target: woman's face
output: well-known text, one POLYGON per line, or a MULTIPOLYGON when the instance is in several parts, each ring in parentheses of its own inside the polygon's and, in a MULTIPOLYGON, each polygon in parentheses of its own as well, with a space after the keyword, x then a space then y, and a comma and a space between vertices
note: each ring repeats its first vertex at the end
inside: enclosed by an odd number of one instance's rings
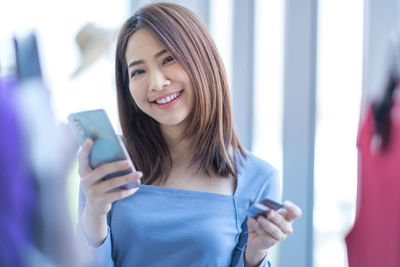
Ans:
POLYGON ((170 54, 152 34, 147 29, 139 29, 130 37, 125 54, 129 76, 129 87, 131 94, 137 105, 142 111, 152 117, 163 126, 171 126, 184 124, 186 119, 192 110, 194 100, 193 87, 189 76, 178 61, 173 58, 170 54))

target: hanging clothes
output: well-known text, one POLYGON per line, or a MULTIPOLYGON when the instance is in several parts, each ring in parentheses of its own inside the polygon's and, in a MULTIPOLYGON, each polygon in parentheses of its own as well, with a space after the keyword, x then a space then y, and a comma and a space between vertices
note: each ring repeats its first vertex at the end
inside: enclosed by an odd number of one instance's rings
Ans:
POLYGON ((392 95, 392 103, 388 115, 390 127, 384 127, 388 132, 383 131, 383 136, 378 137, 377 130, 380 123, 372 106, 368 109, 360 127, 357 145, 359 152, 359 178, 357 212, 355 222, 352 230, 346 237, 349 267, 367 267, 371 266, 396 267, 400 266, 400 142, 400 90, 396 89, 392 95), (384 140, 381 138, 389 138, 384 140))

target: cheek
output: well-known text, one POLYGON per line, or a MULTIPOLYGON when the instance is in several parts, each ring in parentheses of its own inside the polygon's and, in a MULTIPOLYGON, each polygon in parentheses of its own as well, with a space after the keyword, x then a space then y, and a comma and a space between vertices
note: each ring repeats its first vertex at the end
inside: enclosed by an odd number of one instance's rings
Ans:
POLYGON ((184 87, 187 91, 188 95, 190 94, 192 98, 194 95, 194 91, 192 82, 188 73, 186 73, 181 67, 175 74, 178 81, 182 82, 182 83, 184 87))
POLYGON ((192 103, 194 102, 195 94, 194 90, 193 85, 190 80, 187 80, 185 88, 187 92, 187 96, 188 96, 190 102, 192 103))
POLYGON ((145 92, 139 85, 135 84, 136 85, 130 84, 129 88, 131 95, 135 102, 139 107, 146 101, 146 96, 145 92))

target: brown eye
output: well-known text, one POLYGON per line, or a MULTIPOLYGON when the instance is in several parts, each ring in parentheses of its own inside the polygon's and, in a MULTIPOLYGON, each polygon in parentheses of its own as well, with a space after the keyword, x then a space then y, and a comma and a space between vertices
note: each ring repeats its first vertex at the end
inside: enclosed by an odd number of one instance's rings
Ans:
POLYGON ((163 61, 162 64, 164 65, 174 60, 175 59, 171 56, 167 56, 163 61))
POLYGON ((138 69, 140 70, 134 70, 131 74, 131 78, 132 78, 137 75, 144 73, 144 70, 138 69))

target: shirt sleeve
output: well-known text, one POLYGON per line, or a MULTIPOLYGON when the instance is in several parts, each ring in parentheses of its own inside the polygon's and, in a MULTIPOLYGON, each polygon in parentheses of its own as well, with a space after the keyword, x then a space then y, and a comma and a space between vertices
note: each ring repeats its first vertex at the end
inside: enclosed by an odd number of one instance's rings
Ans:
MULTIPOLYGON (((254 202, 256 202, 264 198, 269 198, 276 201, 280 201, 280 193, 279 176, 277 171, 273 170, 267 177, 257 193, 254 202)), ((244 255, 247 243, 248 235, 247 216, 242 224, 242 231, 239 237, 238 243, 234 250, 232 259, 230 267, 245 267, 244 260, 244 255)), ((264 258, 258 266, 261 267, 271 267, 271 263, 269 261, 268 256, 268 252, 264 258)))
POLYGON ((82 225, 81 221, 83 209, 85 205, 85 197, 83 192, 80 188, 79 193, 79 220, 77 228, 77 234, 79 239, 82 244, 82 246, 86 253, 84 254, 88 256, 88 260, 90 264, 89 266, 109 267, 113 267, 114 263, 112 257, 112 253, 111 234, 110 229, 107 225, 107 232, 108 230, 107 236, 103 243, 98 247, 94 247, 90 245, 82 229, 82 225))

